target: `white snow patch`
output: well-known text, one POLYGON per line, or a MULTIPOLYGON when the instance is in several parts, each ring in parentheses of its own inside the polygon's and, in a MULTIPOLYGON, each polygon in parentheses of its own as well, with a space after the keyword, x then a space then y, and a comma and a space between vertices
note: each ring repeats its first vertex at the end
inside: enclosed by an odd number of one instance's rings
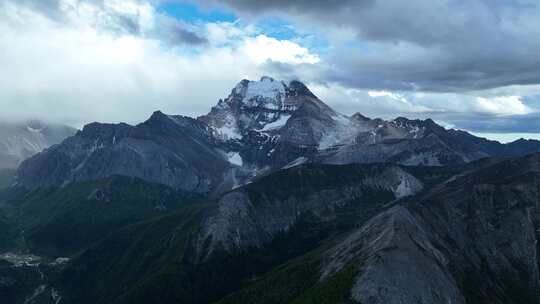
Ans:
POLYGON ((236 127, 232 125, 227 124, 220 128, 216 128, 216 131, 225 139, 241 139, 242 137, 240 133, 238 132, 236 127))
POLYGON ((324 134, 319 143, 319 150, 323 150, 341 144, 352 143, 355 137, 359 131, 359 129, 353 126, 349 117, 341 114, 336 115, 332 117, 336 124, 335 128, 324 134))
POLYGON ((290 168, 306 163, 308 160, 308 158, 304 157, 299 157, 288 164, 281 169, 286 169, 290 168))
POLYGON ((406 176, 400 175, 399 178, 400 178, 400 182, 394 191, 396 198, 401 198, 407 196, 413 195, 415 192, 411 185, 409 180, 406 176))
POLYGON ((409 131, 410 134, 412 134, 413 138, 417 138, 421 136, 421 135, 424 131, 424 128, 420 128, 417 126, 413 126, 409 131))
POLYGON ((282 128, 286 123, 291 116, 291 115, 286 114, 282 114, 276 121, 266 124, 262 130, 262 131, 266 131, 278 129, 282 128))
POLYGON ((273 80, 273 79, 268 77, 264 77, 259 81, 250 81, 248 84, 245 92, 244 101, 247 105, 256 106, 262 106, 257 103, 261 101, 261 99, 269 101, 270 102, 266 102, 262 105, 264 108, 271 109, 279 110, 281 106, 281 102, 285 95, 285 86, 282 82, 273 80))
POLYGON ((9 252, 4 253, 0 254, 0 260, 4 260, 12 264, 17 267, 24 266, 32 266, 39 265, 39 263, 41 259, 41 257, 35 255, 29 254, 20 254, 9 252))
POLYGON ((50 262, 50 265, 55 266, 64 264, 70 261, 70 258, 64 257, 60 257, 56 258, 51 264, 50 262))
POLYGON ((424 127, 420 127, 417 125, 413 123, 403 123, 397 120, 393 120, 392 123, 398 128, 402 129, 406 129, 408 133, 413 137, 411 138, 417 138, 421 137, 425 130, 425 128, 424 127))
POLYGON ((228 161, 232 164, 236 165, 241 166, 243 165, 243 161, 242 158, 238 152, 229 152, 228 154, 227 152, 228 161))
POLYGON ((223 126, 218 128, 216 126, 215 130, 218 134, 218 136, 225 140, 234 139, 240 139, 243 137, 242 136, 238 130, 236 119, 229 113, 225 118, 225 121, 223 126))
POLYGON ((39 129, 33 128, 29 126, 26 126, 26 127, 29 132, 35 133, 39 133, 43 130, 39 129))

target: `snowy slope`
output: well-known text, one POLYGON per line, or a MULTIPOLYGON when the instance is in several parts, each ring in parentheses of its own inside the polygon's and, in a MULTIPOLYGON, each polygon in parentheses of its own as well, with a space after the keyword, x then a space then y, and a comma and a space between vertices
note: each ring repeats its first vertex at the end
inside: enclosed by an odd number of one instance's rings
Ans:
POLYGON ((55 144, 59 143, 64 139, 74 134, 76 130, 70 127, 57 125, 50 125, 35 121, 21 123, 0 123, 0 169, 14 169, 25 159, 55 144))

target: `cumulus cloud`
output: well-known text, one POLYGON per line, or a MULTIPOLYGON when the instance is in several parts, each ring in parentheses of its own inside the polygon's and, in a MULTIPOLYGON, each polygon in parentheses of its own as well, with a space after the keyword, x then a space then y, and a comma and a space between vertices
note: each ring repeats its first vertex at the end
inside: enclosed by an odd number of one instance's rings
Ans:
POLYGON ((534 111, 525 105, 521 99, 521 96, 500 96, 492 98, 478 97, 476 99, 476 106, 483 112, 502 115, 519 115, 528 114, 534 111))
POLYGON ((261 19, 277 15, 301 28, 312 30, 331 45, 331 50, 319 56, 322 64, 294 71, 285 65, 274 65, 275 70, 283 73, 306 76, 311 82, 319 84, 318 93, 339 106, 346 112, 361 112, 377 116, 388 117, 403 115, 422 118, 433 117, 443 124, 479 132, 538 132, 535 121, 540 104, 539 98, 540 70, 540 40, 535 38, 540 34, 540 3, 530 0, 508 1, 470 1, 438 0, 431 1, 415 0, 410 1, 390 0, 341 1, 280 1, 206 0, 207 5, 225 6, 248 18, 261 19))
MULTIPOLYGON (((540 128, 540 109, 539 104, 521 96, 511 95, 521 90, 518 88, 501 90, 486 90, 464 93, 413 92, 409 91, 383 91, 360 89, 353 89, 337 85, 328 86, 322 85, 315 85, 311 87, 315 93, 328 103, 337 108, 345 114, 351 114, 359 112, 370 117, 376 117, 391 119, 401 116, 423 119, 432 118, 444 127, 462 129, 495 139, 507 141, 521 137, 532 138, 539 138, 540 128), (498 132, 502 136, 495 136, 498 132)), ((538 88, 528 87, 524 92, 537 92, 538 88)))
POLYGON ((278 1, 208 0, 209 5, 225 5, 246 16, 267 16, 271 14, 278 14, 306 28, 316 28, 319 34, 336 43, 334 36, 342 37, 344 33, 352 34, 344 45, 333 45, 333 51, 324 59, 330 64, 318 73, 326 80, 338 82, 345 86, 360 88, 423 90, 445 92, 479 90, 517 84, 535 84, 540 82, 540 60, 537 55, 540 51, 540 40, 536 39, 540 33, 540 8, 537 1, 493 1, 415 0, 409 1, 391 0, 339 1, 278 1))
POLYGON ((352 114, 358 112, 364 115, 389 119, 399 116, 406 116, 414 118, 419 117, 427 117, 433 113, 443 111, 441 108, 435 108, 430 105, 420 104, 415 100, 407 96, 406 92, 401 93, 386 91, 378 91, 359 89, 353 89, 336 85, 331 86, 317 85, 315 84, 310 87, 314 93, 321 98, 344 114, 352 114))
POLYGON ((169 17, 158 14, 148 3, 129 1, 79 2, 77 9, 69 8, 69 0, 62 0, 54 14, 63 14, 51 19, 52 12, 46 14, 30 5, 18 5, 8 2, 3 4, 0 14, 0 62, 3 72, 0 78, 0 119, 22 119, 35 117, 68 123, 78 126, 90 121, 123 121, 134 123, 144 120, 154 110, 195 116, 206 112, 216 103, 218 98, 226 96, 234 85, 242 78, 257 78, 266 73, 264 63, 273 60, 290 64, 315 62, 317 57, 293 42, 268 37, 259 33, 253 27, 232 23, 211 23, 192 26, 193 32, 205 38, 203 44, 192 37, 181 37, 182 43, 171 43, 172 38, 160 28, 169 17), (118 14, 136 16, 137 31, 118 30, 125 24, 116 19, 100 18, 109 15, 111 10, 118 14))
POLYGON ((282 41, 263 35, 259 35, 256 37, 249 37, 245 39, 244 53, 257 63, 263 63, 269 60, 274 62, 294 64, 306 63, 313 64, 318 63, 320 60, 318 56, 314 54, 311 54, 309 50, 293 42, 286 40, 282 41))
POLYGON ((536 122, 540 108, 540 40, 535 39, 540 33, 538 4, 531 1, 463 1, 445 0, 423 1, 374 0, 356 1, 251 1, 214 0, 202 1, 208 7, 226 7, 237 12, 239 19, 233 22, 178 20, 158 9, 159 0, 6 0, 0 3, 0 63, 3 72, 0 78, 0 119, 43 118, 78 126, 91 121, 101 121, 138 123, 155 110, 195 116, 206 112, 242 78, 257 79, 264 75, 285 79, 299 79, 307 83, 318 96, 339 111, 348 114, 359 112, 372 117, 393 118, 397 116, 416 118, 432 117, 444 125, 479 132, 540 132, 536 122), (277 16, 278 21, 273 35, 260 24, 277 16))

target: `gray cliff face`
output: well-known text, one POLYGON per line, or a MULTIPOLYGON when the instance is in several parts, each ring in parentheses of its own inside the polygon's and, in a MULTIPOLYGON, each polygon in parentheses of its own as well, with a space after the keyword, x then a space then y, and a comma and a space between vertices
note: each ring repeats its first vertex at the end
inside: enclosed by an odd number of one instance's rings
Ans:
POLYGON ((74 134, 76 130, 68 126, 48 124, 37 121, 31 121, 24 123, 0 123, 0 169, 16 169, 21 162, 30 157, 53 145, 60 143, 64 139, 74 134))
POLYGON ((388 303, 392 304, 407 303, 467 303, 447 267, 449 262, 447 258, 431 241, 432 234, 421 220, 417 219, 405 207, 397 206, 371 220, 333 249, 329 259, 329 263, 323 271, 322 280, 339 270, 353 260, 362 260, 364 264, 360 272, 356 277, 351 288, 351 298, 360 303, 388 303), (360 255, 355 250, 362 246, 362 251, 360 255))
POLYGON ((17 183, 31 189, 54 186, 60 186, 73 182, 97 179, 114 175, 121 175, 137 177, 152 182, 168 185, 178 189, 197 192, 208 192, 213 184, 218 183, 229 164, 222 153, 216 147, 206 125, 190 118, 178 116, 169 116, 157 111, 149 120, 136 126, 92 123, 88 125, 81 131, 61 144, 53 147, 24 162, 17 173, 16 179, 17 183))
MULTIPOLYGON (((214 213, 206 219, 197 240, 199 255, 208 256, 216 250, 223 249, 230 252, 237 250, 260 247, 269 242, 279 233, 287 233, 300 219, 308 214, 317 218, 322 222, 335 217, 335 210, 346 206, 356 200, 364 204, 374 204, 381 208, 386 200, 402 198, 420 192, 423 188, 422 182, 398 166, 390 165, 374 167, 359 167, 354 175, 344 178, 341 182, 331 186, 327 185, 320 188, 310 182, 302 183, 311 180, 306 175, 313 174, 310 167, 298 167, 289 169, 284 173, 288 178, 292 177, 299 180, 289 183, 293 190, 289 189, 286 195, 279 195, 279 184, 267 185, 261 194, 257 185, 243 187, 223 195, 218 201, 218 205, 214 213), (384 198, 377 201, 373 199, 374 194, 382 194, 384 198)), ((333 181, 331 176, 321 172, 316 174, 319 183, 323 180, 333 181)), ((263 179, 255 184, 265 184, 269 181, 263 179)))
POLYGON ((519 159, 503 161, 454 178, 433 189, 418 201, 394 207, 374 218, 326 253, 325 264, 321 272, 321 281, 340 271, 347 265, 356 264, 359 270, 351 287, 351 298, 362 303, 538 303, 540 299, 540 289, 538 254, 538 243, 540 224, 537 181, 540 176, 540 154, 536 154, 519 159))
POLYGON ((349 137, 320 153, 321 160, 326 163, 341 164, 355 162, 361 163, 372 162, 394 162, 406 165, 422 165, 435 166, 464 163, 491 155, 481 149, 470 149, 465 145, 458 145, 459 138, 451 138, 447 136, 448 131, 428 119, 424 121, 418 120, 409 120, 401 117, 391 121, 385 121, 378 119, 363 118, 359 120, 353 120, 347 128, 351 134, 349 137))

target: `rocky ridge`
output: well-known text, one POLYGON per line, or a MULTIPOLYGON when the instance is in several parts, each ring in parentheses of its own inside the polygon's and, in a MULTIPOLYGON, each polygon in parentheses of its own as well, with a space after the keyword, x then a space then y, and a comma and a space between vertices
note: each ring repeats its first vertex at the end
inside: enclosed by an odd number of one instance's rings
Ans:
POLYGON ((156 112, 145 122, 135 126, 123 124, 89 124, 74 136, 23 163, 16 177, 18 185, 30 189, 63 185, 77 181, 96 179, 114 175, 126 175, 164 184, 178 189, 202 193, 223 192, 248 182, 257 176, 308 162, 335 164, 390 162, 399 164, 436 166, 462 164, 488 156, 517 156, 540 150, 540 141, 518 141, 505 145, 474 136, 463 131, 445 129, 431 120, 410 120, 402 117, 389 121, 368 118, 358 113, 351 116, 339 114, 319 99, 300 81, 285 82, 264 77, 259 81, 243 80, 235 86, 228 97, 219 101, 208 114, 195 119, 156 112))

